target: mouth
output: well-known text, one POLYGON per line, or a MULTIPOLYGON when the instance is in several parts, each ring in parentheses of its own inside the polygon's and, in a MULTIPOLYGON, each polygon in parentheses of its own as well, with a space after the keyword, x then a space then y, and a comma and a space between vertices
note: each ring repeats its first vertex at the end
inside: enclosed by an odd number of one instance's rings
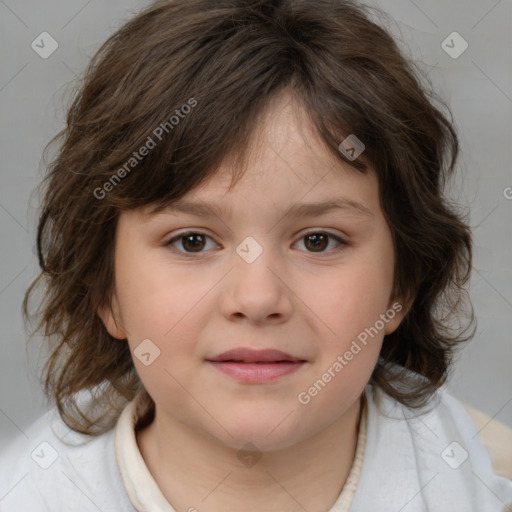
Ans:
POLYGON ((269 363, 292 362, 297 362, 302 361, 301 359, 281 351, 272 349, 258 350, 240 348, 230 350, 212 358, 208 359, 208 361, 215 362, 229 362, 252 363, 269 363))
POLYGON ((271 349, 261 350, 255 350, 239 348, 225 352, 212 358, 207 359, 207 362, 223 373, 243 383, 262 383, 276 380, 280 378, 295 372, 304 365, 307 361, 278 350, 271 349))

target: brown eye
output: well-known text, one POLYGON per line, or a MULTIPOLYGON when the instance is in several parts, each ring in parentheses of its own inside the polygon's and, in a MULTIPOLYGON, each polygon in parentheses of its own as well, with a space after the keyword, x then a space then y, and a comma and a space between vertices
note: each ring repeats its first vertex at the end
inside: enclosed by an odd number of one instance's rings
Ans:
POLYGON ((328 245, 328 236, 323 233, 314 233, 316 234, 311 234, 304 237, 306 241, 305 244, 307 248, 315 252, 323 252, 328 245))
POLYGON ((303 243, 307 252, 313 253, 334 252, 343 248, 347 243, 339 237, 327 232, 312 232, 302 237, 297 243, 303 243), (328 248, 333 239, 340 247, 335 247, 330 250, 328 248))
POLYGON ((190 255, 195 253, 199 254, 205 251, 208 239, 212 240, 208 235, 198 232, 185 232, 173 238, 166 243, 167 246, 171 246, 175 250, 185 255, 190 255))
POLYGON ((205 245, 204 236, 199 234, 190 234, 181 237, 182 247, 191 252, 200 252, 205 245))

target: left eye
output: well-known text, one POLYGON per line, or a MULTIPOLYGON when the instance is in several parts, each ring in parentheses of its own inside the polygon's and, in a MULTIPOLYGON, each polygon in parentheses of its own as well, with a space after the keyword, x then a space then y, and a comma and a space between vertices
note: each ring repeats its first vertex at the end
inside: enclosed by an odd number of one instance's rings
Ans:
MULTIPOLYGON (((207 239, 213 242, 212 237, 200 232, 185 232, 169 240, 165 246, 170 246, 185 254, 201 253, 207 247, 207 239), (181 249, 175 245, 181 244, 181 249)), ((338 245, 338 247, 347 245, 345 241, 339 237, 330 233, 320 232, 311 232, 301 237, 294 245, 302 242, 306 248, 308 252, 319 253, 327 252, 326 250, 333 239, 338 245)))
POLYGON ((345 241, 339 237, 329 233, 323 232, 310 232, 299 239, 297 243, 304 242, 305 247, 311 252, 317 253, 322 252, 326 252, 326 249, 329 245, 329 240, 332 239, 336 241, 340 245, 346 245, 345 241))

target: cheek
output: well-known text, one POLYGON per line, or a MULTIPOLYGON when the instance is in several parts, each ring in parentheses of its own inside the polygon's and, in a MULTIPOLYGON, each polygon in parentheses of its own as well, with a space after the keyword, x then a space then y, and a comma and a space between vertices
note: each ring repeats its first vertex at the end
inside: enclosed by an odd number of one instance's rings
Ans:
POLYGON ((128 340, 137 372, 149 392, 157 395, 163 388, 181 398, 181 389, 177 382, 184 383, 189 389, 191 376, 199 370, 198 345, 197 341, 200 337, 202 328, 208 323, 208 317, 215 306, 210 292, 219 276, 193 271, 181 272, 167 263, 155 259, 151 261, 140 259, 142 263, 130 268, 120 266, 118 291, 120 298, 121 313, 128 333, 128 340), (142 352, 158 355, 148 367, 137 355, 142 352), (148 349, 141 350, 142 343, 146 343, 148 349))
POLYGON ((146 336, 150 334, 159 338, 165 338, 175 331, 182 319, 186 318, 212 286, 208 279, 200 278, 197 273, 180 271, 171 265, 165 257, 165 251, 159 252, 152 258, 134 256, 128 261, 119 263, 117 278, 117 288, 120 299, 120 307, 122 316, 129 331, 140 336, 146 336))
POLYGON ((392 268, 390 276, 388 268, 372 265, 359 264, 342 268, 338 271, 325 276, 324 280, 317 281, 316 293, 303 289, 302 294, 307 304, 319 318, 325 322, 331 337, 342 337, 353 336, 366 327, 372 325, 387 308, 392 286, 392 268))
POLYGON ((323 423, 330 423, 334 421, 358 399, 371 377, 378 355, 374 349, 364 349, 351 360, 345 364, 338 361, 338 367, 334 363, 334 359, 329 366, 323 367, 323 373, 318 375, 316 379, 305 386, 297 397, 298 401, 303 408, 303 413, 316 418, 323 423))

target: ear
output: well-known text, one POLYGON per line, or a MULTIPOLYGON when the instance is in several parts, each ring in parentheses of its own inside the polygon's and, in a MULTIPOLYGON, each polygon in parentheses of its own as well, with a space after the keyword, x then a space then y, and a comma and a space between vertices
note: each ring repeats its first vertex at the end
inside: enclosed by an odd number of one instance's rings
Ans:
POLYGON ((410 309, 414 301, 414 297, 409 298, 406 300, 395 295, 389 300, 388 307, 385 314, 388 320, 385 324, 384 331, 386 336, 394 332, 399 326, 403 319, 406 315, 410 309))
POLYGON ((98 309, 97 313, 110 335, 115 338, 120 339, 126 339, 127 335, 121 321, 119 306, 115 293, 113 293, 110 299, 106 299, 102 305, 98 309))

